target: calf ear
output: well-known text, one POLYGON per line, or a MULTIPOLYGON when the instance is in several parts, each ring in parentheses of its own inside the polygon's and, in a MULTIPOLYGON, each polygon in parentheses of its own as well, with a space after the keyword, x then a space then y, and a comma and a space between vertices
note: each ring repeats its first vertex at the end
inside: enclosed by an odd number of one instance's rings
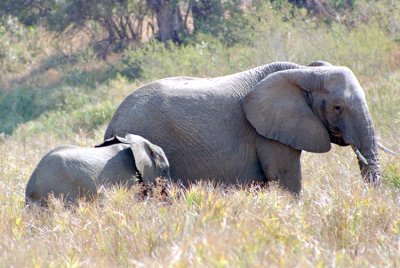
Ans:
POLYGON ((96 147, 94 148, 110 146, 111 145, 121 143, 129 143, 126 139, 118 136, 114 136, 114 137, 107 139, 102 143, 94 146, 96 147))
POLYGON ((150 183, 154 183, 156 178, 160 175, 159 169, 157 168, 157 164, 159 161, 159 155, 157 152, 157 146, 151 143, 146 139, 141 136, 132 134, 127 134, 125 137, 127 142, 130 144, 136 167, 144 183, 148 184, 150 183))
POLYGON ((131 141, 130 145, 134 159, 135 164, 138 171, 142 179, 145 184, 154 183, 156 178, 159 176, 156 165, 156 154, 153 150, 152 145, 147 141, 143 139, 131 141))

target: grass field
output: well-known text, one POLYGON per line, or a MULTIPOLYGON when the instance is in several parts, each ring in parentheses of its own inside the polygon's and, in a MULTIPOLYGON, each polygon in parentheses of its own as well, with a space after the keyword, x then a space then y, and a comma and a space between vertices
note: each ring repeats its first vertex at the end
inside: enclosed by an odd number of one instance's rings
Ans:
POLYGON ((204 182, 194 185, 186 192, 172 185, 170 198, 166 200, 157 196, 141 199, 138 187, 128 190, 122 188, 108 189, 103 199, 90 203, 81 202, 76 209, 66 209, 55 199, 47 211, 24 208, 24 190, 30 175, 40 159, 46 152, 60 144, 91 146, 101 142, 106 125, 119 103, 133 90, 140 85, 159 78, 177 75, 206 76, 224 75, 274 61, 289 61, 304 64, 317 60, 324 60, 351 68, 364 88, 380 142, 396 151, 400 150, 400 19, 391 8, 390 1, 382 1, 381 5, 360 7, 363 14, 374 11, 379 15, 374 19, 357 21, 350 27, 340 23, 329 25, 306 19, 304 14, 293 14, 289 21, 278 19, 278 11, 266 8, 256 27, 248 42, 228 47, 206 35, 196 43, 180 47, 172 45, 167 49, 154 41, 137 50, 128 50, 105 61, 97 60, 89 49, 68 55, 47 44, 53 42, 44 34, 25 33, 24 39, 11 42, 8 50, 0 65, 0 132, 6 133, 0 137, 0 267, 112 267, 121 266, 144 267, 268 267, 400 267, 400 157, 380 152, 383 180, 380 189, 368 189, 361 179, 355 156, 351 149, 334 146, 330 153, 320 154, 303 153, 302 157, 303 187, 301 198, 297 200, 274 184, 269 187, 223 188, 204 182), (14 53, 19 61, 11 60, 14 53), (38 44, 32 48, 29 43, 38 44))

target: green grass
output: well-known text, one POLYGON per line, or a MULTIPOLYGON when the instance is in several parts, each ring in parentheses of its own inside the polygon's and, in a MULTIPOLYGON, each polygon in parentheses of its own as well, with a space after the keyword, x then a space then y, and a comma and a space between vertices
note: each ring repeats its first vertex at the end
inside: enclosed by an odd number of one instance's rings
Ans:
POLYGON ((394 188, 399 189, 400 189, 400 167, 394 163, 388 163, 385 168, 384 175, 384 182, 388 185, 394 188))
POLYGON ((121 188, 107 189, 104 199, 89 203, 82 202, 76 209, 66 209, 55 199, 48 211, 26 209, 24 203, 24 190, 30 175, 42 156, 51 149, 61 144, 92 146, 102 141, 105 127, 119 103, 133 90, 144 83, 164 77, 178 75, 201 76, 216 76, 228 74, 273 61, 290 61, 305 64, 319 59, 351 67, 365 90, 380 142, 399 152, 400 122, 400 50, 398 38, 400 32, 395 23, 398 15, 392 8, 390 1, 383 1, 378 4, 358 2, 357 8, 340 23, 325 24, 305 16, 303 11, 278 11, 267 7, 250 15, 249 22, 253 21, 251 39, 226 48, 219 40, 206 36, 198 36, 196 40, 183 46, 170 45, 168 49, 155 42, 144 44, 141 48, 114 55, 106 62, 94 58, 90 49, 68 55, 63 54, 56 44, 44 42, 46 33, 35 31, 20 35, 19 39, 0 34, 2 42, 6 37, 10 47, 2 54, 0 88, 0 131, 8 135, 0 135, 0 266, 68 267, 95 266, 103 267, 128 266, 148 267, 161 266, 182 267, 191 266, 214 267, 289 267, 323 267, 327 266, 346 267, 400 267, 399 241, 400 237, 400 157, 380 152, 383 175, 382 186, 378 189, 367 189, 360 176, 355 156, 351 149, 336 146, 327 154, 302 153, 303 191, 298 201, 275 185, 265 188, 223 188, 203 182, 183 191, 175 187, 171 187, 171 199, 167 202, 156 197, 141 200, 137 186, 129 190, 121 188), (19 52, 24 59, 12 62, 12 54, 25 50, 25 54, 19 52), (364 14, 375 14, 374 19, 363 20, 364 14))

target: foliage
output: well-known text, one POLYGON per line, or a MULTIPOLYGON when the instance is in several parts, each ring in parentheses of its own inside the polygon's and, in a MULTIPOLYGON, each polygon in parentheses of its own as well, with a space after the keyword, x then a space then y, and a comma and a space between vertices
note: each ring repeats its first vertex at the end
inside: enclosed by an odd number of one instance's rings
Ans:
POLYGON ((41 52, 41 50, 37 41, 37 33, 36 29, 23 27, 15 18, 11 17, 6 17, 0 20, 0 69, 14 72, 16 71, 15 67, 19 64, 30 63, 35 56, 41 52))
POLYGON ((0 17, 9 16, 16 16, 24 25, 44 25, 47 29, 60 33, 66 33, 72 36, 78 33, 83 29, 89 30, 92 40, 99 48, 103 54, 109 53, 109 44, 124 41, 140 41, 144 35, 143 28, 146 28, 145 19, 148 15, 148 9, 144 0, 119 0, 111 1, 105 0, 97 1, 89 0, 85 1, 81 0, 63 1, 44 1, 34 0, 29 2, 25 0, 9 1, 8 0, 0 4, 0 10, 3 9, 2 15, 0 12, 0 17))
POLYGON ((90 1, 74 0, 72 1, 62 1, 63 4, 53 11, 48 18, 48 24, 49 28, 58 32, 63 32, 70 28, 81 28, 87 26, 87 21, 95 22, 108 33, 108 40, 112 42, 117 39, 122 40, 141 40, 143 29, 143 22, 148 13, 147 8, 142 0, 104 1, 90 1))
MULTIPOLYGON (((160 78, 170 76, 182 75, 205 76, 210 76, 221 73, 221 70, 214 69, 218 66, 226 63, 226 57, 229 57, 229 52, 220 42, 216 42, 209 39, 207 41, 203 41, 195 45, 179 46, 170 43, 168 48, 157 42, 152 42, 146 45, 140 50, 131 50, 124 59, 121 68, 121 74, 126 76, 130 79, 138 79, 146 81, 156 77, 160 78), (155 69, 153 66, 159 66, 155 69)), ((224 67, 230 68, 229 65, 224 67)))
POLYGON ((60 33, 67 33, 73 36, 83 29, 88 30, 95 45, 105 55, 110 52, 109 45, 130 42, 140 42, 144 36, 144 31, 147 30, 147 39, 153 35, 163 42, 171 40, 177 43, 181 43, 200 33, 215 36, 229 45, 248 40, 248 36, 244 33, 248 31, 248 18, 245 14, 241 0, 211 0, 121 0, 110 1, 106 0, 96 1, 92 0, 86 1, 79 0, 65 1, 45 1, 33 0, 28 2, 24 0, 11 1, 7 0, 0 5, 0 17, 5 18, 10 16, 18 18, 24 25, 44 25, 47 29, 60 33), (191 16, 192 24, 187 21, 191 16), (185 13, 180 10, 186 9, 185 13))
POLYGON ((29 1, 25 0, 3 0, 0 4, 0 17, 11 16, 18 17, 21 22, 26 25, 31 26, 37 24, 42 18, 50 13, 53 9, 57 7, 58 1, 56 0, 49 0, 45 1, 37 0, 33 0, 29 1))
POLYGON ((114 68, 108 67, 86 71, 73 67, 78 61, 72 58, 56 57, 46 62, 42 62, 41 70, 35 72, 31 75, 35 76, 36 81, 29 81, 25 84, 21 84, 17 89, 9 91, 0 92, 0 117, 3 118, 0 128, 0 133, 11 134, 19 124, 36 119, 44 113, 47 113, 53 110, 63 110, 63 112, 70 112, 83 106, 88 103, 93 103, 99 101, 104 94, 104 86, 98 86, 116 77, 116 72, 114 68), (39 76, 47 76, 48 79, 55 75, 56 79, 44 82, 40 81, 39 76), (48 68, 54 69, 52 71, 46 70, 48 68), (62 77, 59 73, 63 73, 62 77))
MULTIPOLYGON (((223 19, 224 11, 223 3, 219 0, 209 0, 211 1, 204 0, 200 0, 196 1, 190 1, 193 20, 194 33, 200 32, 212 34, 217 35, 221 27, 223 19)), ((224 4, 230 4, 228 2, 224 4)))
POLYGON ((245 42, 249 40, 247 32, 250 31, 249 19, 241 6, 241 0, 231 0, 227 1, 215 0, 207 1, 209 0, 199 0, 197 1, 192 1, 191 11, 193 19, 194 29, 193 31, 195 39, 197 34, 207 34, 218 38, 225 44, 229 46, 242 42, 245 42))

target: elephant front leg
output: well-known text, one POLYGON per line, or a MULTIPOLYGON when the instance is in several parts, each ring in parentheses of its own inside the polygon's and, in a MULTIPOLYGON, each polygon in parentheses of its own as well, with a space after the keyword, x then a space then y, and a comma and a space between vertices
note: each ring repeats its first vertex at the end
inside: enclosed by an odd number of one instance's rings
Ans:
POLYGON ((261 164, 264 173, 268 181, 275 180, 279 182, 280 187, 284 188, 292 193, 296 196, 300 194, 302 185, 301 184, 302 180, 300 158, 301 152, 281 143, 263 138, 260 138, 260 140, 257 144, 257 154, 261 164))

